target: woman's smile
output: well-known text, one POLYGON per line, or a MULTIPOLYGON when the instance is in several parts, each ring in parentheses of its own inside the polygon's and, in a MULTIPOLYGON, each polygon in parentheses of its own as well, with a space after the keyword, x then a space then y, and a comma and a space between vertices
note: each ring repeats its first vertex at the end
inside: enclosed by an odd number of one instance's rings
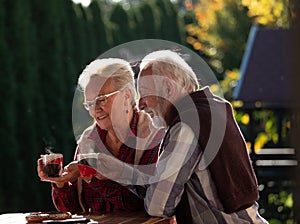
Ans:
POLYGON ((108 114, 102 114, 104 115, 96 116, 96 119, 100 121, 101 121, 108 117, 108 114))

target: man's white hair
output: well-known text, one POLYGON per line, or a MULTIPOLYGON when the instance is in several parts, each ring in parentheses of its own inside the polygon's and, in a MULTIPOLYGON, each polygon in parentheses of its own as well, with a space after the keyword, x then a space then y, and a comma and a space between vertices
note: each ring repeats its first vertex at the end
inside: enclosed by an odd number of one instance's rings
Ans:
POLYGON ((142 61, 140 67, 140 72, 145 69, 151 67, 152 71, 154 75, 160 75, 162 74, 171 78, 181 86, 188 92, 191 93, 199 88, 199 84, 196 75, 192 69, 184 59, 177 53, 170 50, 159 50, 151 53, 145 56, 142 61))

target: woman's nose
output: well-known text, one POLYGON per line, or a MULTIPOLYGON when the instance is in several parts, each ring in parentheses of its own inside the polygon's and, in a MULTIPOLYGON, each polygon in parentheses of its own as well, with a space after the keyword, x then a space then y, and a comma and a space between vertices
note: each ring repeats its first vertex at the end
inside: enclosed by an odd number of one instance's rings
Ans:
POLYGON ((96 106, 91 108, 90 107, 89 113, 90 111, 90 114, 92 117, 96 115, 96 113, 102 111, 102 110, 101 106, 96 106))

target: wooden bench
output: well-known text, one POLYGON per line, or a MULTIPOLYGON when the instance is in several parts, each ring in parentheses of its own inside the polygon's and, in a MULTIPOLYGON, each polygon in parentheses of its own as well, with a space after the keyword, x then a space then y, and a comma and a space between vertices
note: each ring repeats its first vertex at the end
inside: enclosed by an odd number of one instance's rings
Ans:
POLYGON ((257 176, 260 178, 265 178, 272 179, 276 180, 289 179, 293 177, 295 168, 298 164, 295 154, 295 148, 263 148, 256 153, 251 155, 253 162, 253 166, 257 176))
POLYGON ((258 180, 260 195, 259 202, 260 207, 259 211, 262 216, 267 219, 276 219, 285 222, 290 219, 293 214, 291 204, 287 206, 286 201, 288 197, 293 194, 295 185, 294 178, 296 174, 296 168, 298 165, 295 149, 291 148, 264 148, 258 152, 251 155, 252 160, 254 169, 258 180))

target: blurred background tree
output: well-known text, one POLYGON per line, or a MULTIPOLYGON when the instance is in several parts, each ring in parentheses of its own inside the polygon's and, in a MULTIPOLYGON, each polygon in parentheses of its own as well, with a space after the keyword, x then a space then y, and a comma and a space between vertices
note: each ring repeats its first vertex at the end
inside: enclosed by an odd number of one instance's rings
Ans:
MULTIPOLYGON (((232 94, 239 78, 239 69, 245 50, 249 33, 251 26, 255 24, 260 26, 271 27, 276 27, 289 28, 290 18, 294 11, 290 8, 287 0, 218 0, 214 1, 206 0, 201 0, 194 2, 187 0, 185 4, 186 9, 190 11, 194 14, 196 21, 185 26, 188 33, 187 41, 207 62, 213 69, 221 83, 223 92, 226 99, 232 100, 232 94)), ((260 149, 268 143, 271 145, 276 143, 278 139, 277 136, 275 120, 272 116, 272 112, 264 112, 257 115, 257 120, 266 120, 266 116, 270 118, 256 140, 256 149, 260 149)), ((249 119, 238 120, 241 125, 248 125, 249 119)), ((289 123, 287 119, 287 123, 283 126, 289 129, 289 123)), ((245 114, 246 115, 236 117, 244 118, 250 115, 245 114)))
POLYGON ((281 27, 288 28, 290 24, 290 19, 292 15, 292 11, 290 9, 288 0, 242 0, 242 5, 246 7, 247 7, 248 10, 247 15, 251 18, 252 18, 254 24, 258 24, 264 26, 268 26, 281 27))
POLYGON ((230 0, 222 0, 214 1, 204 0, 192 6, 188 1, 186 7, 194 12, 197 23, 188 24, 186 28, 188 32, 187 42, 191 44, 207 61, 217 74, 219 79, 223 79, 224 72, 239 67, 243 54, 251 25, 251 20, 246 14, 246 9, 241 5, 240 1, 230 0))

